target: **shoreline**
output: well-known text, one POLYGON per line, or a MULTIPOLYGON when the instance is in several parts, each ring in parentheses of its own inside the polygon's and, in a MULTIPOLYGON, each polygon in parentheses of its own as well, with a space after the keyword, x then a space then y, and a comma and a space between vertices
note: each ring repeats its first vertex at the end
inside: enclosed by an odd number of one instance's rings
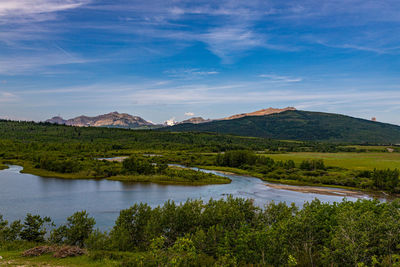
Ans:
POLYGON ((356 197, 369 196, 371 195, 358 191, 351 190, 336 188, 330 188, 314 186, 298 186, 279 184, 265 184, 265 186, 267 186, 273 189, 286 190, 304 193, 309 193, 327 195, 335 196, 352 197, 356 197))

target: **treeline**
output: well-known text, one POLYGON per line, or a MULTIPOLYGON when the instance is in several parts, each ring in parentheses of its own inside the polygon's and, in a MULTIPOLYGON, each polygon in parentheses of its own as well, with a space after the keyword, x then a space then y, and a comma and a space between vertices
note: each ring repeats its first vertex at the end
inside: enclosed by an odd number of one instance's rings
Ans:
POLYGON ((255 169, 261 173, 266 173, 274 171, 278 169, 293 170, 297 168, 301 170, 309 171, 326 170, 326 168, 323 160, 303 160, 298 167, 293 160, 280 161, 276 161, 270 157, 257 155, 253 151, 243 150, 238 151, 230 151, 223 153, 218 154, 216 158, 215 165, 218 166, 231 167, 245 169, 255 169))
POLYGON ((51 226, 50 218, 28 215, 24 222, 17 221, 9 224, 0 217, 0 245, 11 248, 19 240, 42 243, 77 245, 88 249, 90 258, 94 261, 100 261, 106 259, 119 259, 121 266, 246 266, 250 265, 271 266, 397 266, 400 261, 400 201, 382 202, 372 200, 344 201, 340 203, 328 204, 315 200, 299 209, 292 205, 270 203, 262 209, 254 205, 251 200, 229 198, 225 200, 211 200, 206 203, 199 201, 188 201, 179 205, 169 201, 162 206, 152 208, 146 204, 136 204, 130 208, 122 211, 110 232, 102 232, 94 229, 95 221, 85 212, 78 212, 68 218, 66 224, 57 227, 51 226), (135 253, 129 254, 119 254, 123 251, 135 253))
POLYGON ((398 169, 390 170, 392 169, 379 170, 375 169, 372 171, 363 171, 359 173, 358 177, 361 177, 368 178, 376 189, 383 190, 391 192, 400 192, 399 181, 399 175, 400 173, 398 169))
POLYGON ((153 163, 147 158, 141 157, 141 158, 134 156, 132 156, 122 161, 122 173, 127 174, 142 174, 146 175, 157 174, 165 174, 167 169, 168 169, 168 165, 166 164, 157 164, 153 163))
POLYGON ((323 160, 304 160, 299 164, 295 164, 293 160, 281 161, 276 161, 268 157, 258 155, 251 151, 240 150, 238 151, 230 151, 218 154, 214 164, 217 166, 238 168, 248 171, 252 174, 265 180, 282 181, 294 181, 302 183, 348 186, 364 189, 375 190, 381 190, 393 193, 400 193, 399 178, 400 173, 398 169, 390 170, 392 169, 381 170, 375 169, 372 171, 365 171, 347 170, 326 166, 323 160))

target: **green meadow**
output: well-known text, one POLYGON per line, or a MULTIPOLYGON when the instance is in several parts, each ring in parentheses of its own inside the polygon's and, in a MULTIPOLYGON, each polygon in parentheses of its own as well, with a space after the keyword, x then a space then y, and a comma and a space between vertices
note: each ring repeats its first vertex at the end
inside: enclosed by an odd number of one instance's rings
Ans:
POLYGON ((349 169, 359 170, 384 169, 390 168, 391 169, 400 168, 400 153, 353 153, 349 152, 337 153, 329 153, 307 152, 293 152, 295 153, 273 154, 267 154, 265 155, 276 160, 292 160, 296 163, 300 163, 304 160, 315 159, 322 159, 327 166, 332 166, 344 168, 349 169))

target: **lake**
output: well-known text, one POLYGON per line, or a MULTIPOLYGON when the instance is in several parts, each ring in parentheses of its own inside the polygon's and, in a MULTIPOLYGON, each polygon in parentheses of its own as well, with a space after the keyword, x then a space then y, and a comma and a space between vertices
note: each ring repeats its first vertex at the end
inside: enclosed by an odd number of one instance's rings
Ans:
MULTIPOLYGON (((8 220, 23 219, 27 213, 38 214, 51 217, 57 224, 64 223, 67 217, 77 211, 84 210, 88 211, 90 215, 96 219, 96 226, 103 230, 111 229, 121 209, 125 209, 136 203, 145 202, 152 206, 162 205, 166 200, 173 200, 177 202, 183 202, 189 199, 202 199, 206 201, 211 198, 218 199, 231 195, 238 197, 254 199, 256 205, 263 206, 271 201, 293 203, 301 207, 305 202, 318 198, 324 202, 340 202, 344 197, 291 191, 267 187, 265 182, 257 178, 237 175, 226 174, 214 171, 201 170, 228 177, 233 181, 229 184, 197 186, 163 185, 148 183, 130 183, 106 180, 80 179, 76 180, 52 178, 44 178, 29 174, 21 174, 22 167, 13 165, 8 169, 0 171, 0 213, 8 220)), ((353 197, 348 197, 349 200, 357 200, 353 197)), ((366 194, 362 198, 369 198, 366 194)))

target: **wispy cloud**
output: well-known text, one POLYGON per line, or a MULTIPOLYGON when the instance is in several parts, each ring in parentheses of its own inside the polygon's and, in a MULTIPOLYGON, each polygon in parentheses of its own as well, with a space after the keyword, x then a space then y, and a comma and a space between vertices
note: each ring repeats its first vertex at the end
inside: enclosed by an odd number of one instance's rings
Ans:
POLYGON ((18 98, 15 94, 8 92, 0 91, 0 103, 4 103, 13 102, 17 100, 18 98))
POLYGON ((5 75, 30 75, 36 73, 47 73, 46 67, 54 66, 59 65, 82 64, 91 62, 95 61, 81 58, 77 56, 73 56, 62 53, 51 52, 51 53, 38 54, 22 56, 16 56, 8 57, 0 56, 0 74, 5 75))
POLYGON ((303 81, 303 78, 295 77, 282 76, 273 74, 260 74, 262 75, 258 75, 258 77, 267 79, 268 80, 272 82, 279 82, 288 83, 299 82, 303 81))
POLYGON ((244 25, 240 25, 235 27, 227 26, 216 28, 211 29, 206 33, 200 36, 200 40, 201 40, 207 44, 210 51, 211 51, 216 55, 223 59, 225 63, 231 63, 234 57, 240 56, 242 52, 244 52, 254 48, 267 46, 267 39, 264 34, 260 34, 255 32, 249 28, 244 27, 244 25))
POLYGON ((164 71, 164 75, 165 74, 169 77, 175 78, 188 80, 195 79, 207 76, 220 74, 218 73, 220 72, 213 70, 205 70, 197 68, 193 68, 189 69, 173 69, 164 71))
POLYGON ((40 21, 47 20, 55 18, 48 15, 52 13, 63 11, 71 9, 77 8, 85 4, 89 3, 89 0, 2 0, 0 3, 0 22, 25 23, 29 21, 40 21))

